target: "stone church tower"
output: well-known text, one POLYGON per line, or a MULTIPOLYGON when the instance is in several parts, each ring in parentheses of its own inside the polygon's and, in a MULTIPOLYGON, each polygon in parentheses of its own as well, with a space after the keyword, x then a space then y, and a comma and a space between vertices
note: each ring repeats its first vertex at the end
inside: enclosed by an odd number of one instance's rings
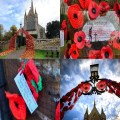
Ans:
POLYGON ((106 116, 103 110, 103 109, 102 107, 101 114, 99 113, 96 107, 96 105, 94 101, 94 106, 90 114, 88 114, 88 108, 87 108, 85 113, 84 116, 84 120, 106 120, 106 116))
POLYGON ((39 26, 38 19, 38 15, 36 10, 36 8, 34 12, 33 1, 31 1, 31 7, 28 13, 28 15, 27 15, 25 10, 24 21, 24 29, 29 32, 32 36, 38 39, 42 39, 46 38, 45 33, 45 28, 43 28, 40 24, 39 26))

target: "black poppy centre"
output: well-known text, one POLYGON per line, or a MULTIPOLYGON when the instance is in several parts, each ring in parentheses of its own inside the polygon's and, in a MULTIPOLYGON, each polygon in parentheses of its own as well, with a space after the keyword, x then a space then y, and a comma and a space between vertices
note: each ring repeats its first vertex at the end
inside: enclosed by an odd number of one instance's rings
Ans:
POLYGON ((74 54, 76 54, 76 51, 73 51, 74 54))
POLYGON ((82 41, 82 37, 80 36, 78 36, 78 42, 81 42, 82 41))
POLYGON ((96 14, 96 9, 94 8, 92 8, 92 13, 95 14, 96 14))
POLYGON ((75 15, 73 15, 76 20, 78 17, 76 13, 73 14, 75 15))
POLYGON ((109 52, 107 50, 105 53, 105 58, 109 58, 109 52))

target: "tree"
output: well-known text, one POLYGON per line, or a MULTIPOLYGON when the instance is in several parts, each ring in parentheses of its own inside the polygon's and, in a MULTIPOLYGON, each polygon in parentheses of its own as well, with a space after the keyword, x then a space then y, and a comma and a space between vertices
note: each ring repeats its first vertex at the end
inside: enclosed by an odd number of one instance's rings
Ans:
POLYGON ((13 24, 10 28, 10 32, 12 32, 12 37, 17 31, 17 27, 14 25, 13 24))
POLYGON ((46 31, 48 32, 46 34, 47 38, 51 39, 52 38, 59 37, 60 35, 60 31, 59 33, 60 27, 60 22, 58 21, 54 21, 47 23, 46 31))
POLYGON ((3 31, 4 29, 2 24, 0 24, 0 40, 4 39, 3 38, 3 31))
POLYGON ((10 40, 10 39, 12 36, 12 32, 9 31, 5 33, 3 39, 4 40, 10 40))

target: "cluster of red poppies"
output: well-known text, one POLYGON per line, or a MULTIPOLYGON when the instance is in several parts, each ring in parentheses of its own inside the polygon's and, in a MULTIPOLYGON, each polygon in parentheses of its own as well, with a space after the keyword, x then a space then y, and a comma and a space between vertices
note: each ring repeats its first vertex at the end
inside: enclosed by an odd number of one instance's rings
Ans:
MULTIPOLYGON (((95 20, 98 16, 104 16, 109 11, 110 7, 109 3, 105 1, 101 1, 99 4, 92 0, 78 0, 78 3, 73 4, 73 2, 69 0, 64 0, 65 3, 69 6, 68 11, 68 18, 69 22, 75 31, 81 29, 83 27, 84 21, 84 10, 87 11, 85 10, 89 11, 87 13, 89 17, 87 17, 91 20, 95 20)), ((68 47, 66 51, 67 52, 69 53, 69 57, 66 58, 76 59, 80 57, 80 55, 79 50, 83 49, 86 45, 89 48, 91 48, 91 44, 90 41, 86 41, 86 36, 84 32, 82 31, 77 31, 79 32, 75 32, 74 37, 74 42, 71 46, 68 52, 68 47)), ((109 58, 113 58, 113 52, 111 48, 110 49, 111 44, 112 44, 114 48, 120 49, 120 44, 118 39, 116 39, 113 41, 113 45, 111 41, 107 42, 110 44, 105 47, 104 47, 100 50, 90 50, 88 56, 88 58, 102 58, 100 59, 109 58)), ((62 31, 63 29, 64 31, 65 36, 67 36, 68 32, 67 21, 65 20, 63 20, 61 27, 62 31)), ((120 19, 120 4, 117 2, 115 2, 113 10, 114 8, 115 12, 120 19)))
MULTIPOLYGON (((22 66, 24 65, 22 62, 22 65, 19 69, 19 71, 23 70, 22 71, 26 79, 28 85, 30 89, 31 90, 34 97, 36 101, 37 101, 39 94, 38 96, 38 92, 42 90, 42 80, 40 75, 33 61, 34 60, 29 60, 25 66, 22 66)), ((6 97, 7 97, 9 101, 9 105, 12 113, 14 117, 18 120, 26 120, 26 106, 25 102, 23 98, 17 94, 11 94, 8 92, 6 92, 6 97)))
POLYGON ((103 49, 99 50, 90 50, 89 53, 88 57, 91 59, 103 59, 107 58, 112 59, 113 57, 113 52, 110 46, 108 44, 105 48, 105 46, 101 48, 103 49))
MULTIPOLYGON (((91 89, 92 91, 92 87, 91 83, 87 82, 83 82, 81 83, 76 87, 74 88, 60 99, 60 106, 61 112, 60 110, 61 119, 63 119, 65 112, 72 109, 79 98, 82 94, 85 94, 90 93, 91 89)), ((115 81, 110 80, 106 79, 101 79, 103 80, 99 80, 96 85, 96 89, 100 92, 101 91, 108 91, 109 93, 113 93, 117 96, 120 97, 120 88, 119 90, 120 86, 120 83, 118 83, 115 81)))

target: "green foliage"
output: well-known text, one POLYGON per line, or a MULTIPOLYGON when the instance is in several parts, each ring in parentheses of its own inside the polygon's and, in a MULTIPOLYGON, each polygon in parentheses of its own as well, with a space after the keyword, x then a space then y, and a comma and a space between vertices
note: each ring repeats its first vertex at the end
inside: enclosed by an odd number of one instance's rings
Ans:
POLYGON ((13 36, 17 31, 17 27, 14 25, 13 24, 10 28, 10 32, 12 33, 13 36))
POLYGON ((48 32, 46 34, 47 38, 51 39, 52 38, 59 37, 60 33, 59 34, 60 26, 60 22, 58 21, 54 21, 47 23, 46 31, 48 32))
POLYGON ((0 40, 4 39, 3 38, 3 31, 4 29, 2 24, 0 24, 0 40))

